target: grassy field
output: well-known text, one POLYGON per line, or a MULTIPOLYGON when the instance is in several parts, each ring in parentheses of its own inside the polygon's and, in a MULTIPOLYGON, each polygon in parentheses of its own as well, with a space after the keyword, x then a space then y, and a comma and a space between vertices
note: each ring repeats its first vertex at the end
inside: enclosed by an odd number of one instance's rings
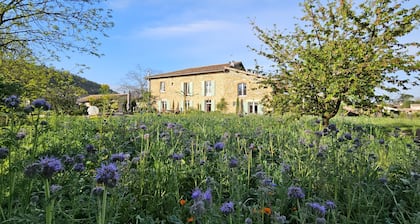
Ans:
POLYGON ((288 117, 247 116, 243 117, 213 113, 201 113, 173 115, 146 114, 129 116, 88 118, 84 117, 39 116, 40 110, 35 110, 27 117, 16 114, 12 111, 6 114, 8 125, 1 130, 0 155, 0 223, 420 223, 420 179, 419 146, 403 131, 420 129, 420 120, 381 118, 355 118, 335 117, 327 128, 322 128, 316 118, 304 117, 298 120, 288 117))

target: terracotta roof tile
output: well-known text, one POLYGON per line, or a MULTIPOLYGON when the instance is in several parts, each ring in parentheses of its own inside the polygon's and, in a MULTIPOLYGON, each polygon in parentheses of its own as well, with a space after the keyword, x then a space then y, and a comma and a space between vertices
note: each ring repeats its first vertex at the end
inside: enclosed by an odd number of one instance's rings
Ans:
POLYGON ((241 70, 245 70, 243 65, 242 62, 231 62, 229 63, 221 64, 205 66, 185 69, 171 72, 154 75, 147 77, 147 79, 165 78, 168 77, 185 76, 189 75, 206 74, 210 73, 223 72, 229 68, 233 68, 241 70))

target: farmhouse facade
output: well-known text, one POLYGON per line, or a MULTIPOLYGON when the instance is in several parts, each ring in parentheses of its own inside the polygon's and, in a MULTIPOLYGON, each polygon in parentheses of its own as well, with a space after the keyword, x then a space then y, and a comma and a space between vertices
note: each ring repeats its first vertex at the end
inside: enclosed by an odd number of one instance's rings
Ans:
POLYGON ((270 94, 270 89, 266 87, 261 87, 260 82, 265 78, 259 75, 247 72, 241 62, 231 62, 229 63, 221 64, 192 68, 166 73, 154 75, 147 77, 149 84, 149 90, 155 99, 154 106, 159 112, 181 112, 189 110, 198 110, 208 112, 219 110, 226 113, 261 114, 266 110, 260 101, 266 96, 270 94))

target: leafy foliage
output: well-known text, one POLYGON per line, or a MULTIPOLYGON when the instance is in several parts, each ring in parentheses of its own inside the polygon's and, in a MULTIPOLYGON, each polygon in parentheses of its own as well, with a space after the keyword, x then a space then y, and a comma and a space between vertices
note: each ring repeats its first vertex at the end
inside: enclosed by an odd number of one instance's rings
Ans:
POLYGON ((102 8, 102 0, 66 1, 68 0, 33 0, 25 1, 5 0, 0 2, 0 48, 2 53, 8 53, 29 56, 37 58, 45 57, 55 59, 59 59, 58 52, 68 51, 73 52, 80 52, 98 56, 100 55, 97 48, 99 44, 97 35, 106 35, 105 30, 113 26, 110 15, 111 11, 102 8))
POLYGON ((267 82, 274 88, 274 95, 270 102, 276 111, 288 111, 321 116, 325 126, 336 115, 342 102, 363 109, 371 108, 374 104, 388 98, 385 94, 378 94, 376 89, 380 89, 390 92, 394 92, 401 88, 406 88, 410 82, 409 78, 396 75, 399 71, 409 75, 418 75, 420 64, 416 56, 417 52, 409 53, 418 49, 419 43, 415 42, 402 43, 400 39, 419 26, 420 10, 418 5, 410 8, 403 7, 407 1, 382 1, 366 0, 358 6, 347 0, 333 1, 324 5, 320 0, 306 0, 302 5, 304 14, 302 18, 303 26, 295 25, 294 33, 284 34, 275 29, 264 31, 252 22, 256 34, 266 47, 262 50, 254 49, 257 53, 273 61, 276 65, 276 74, 267 82))
POLYGON ((12 61, 8 60, 3 60, 0 66, 0 79, 2 98, 12 94, 18 95, 25 100, 32 100, 38 98, 44 98, 51 102, 55 110, 67 113, 71 113, 78 110, 76 103, 77 98, 83 95, 99 93, 102 85, 71 74, 65 71, 60 71, 44 66, 40 66, 25 60, 16 60, 12 61))

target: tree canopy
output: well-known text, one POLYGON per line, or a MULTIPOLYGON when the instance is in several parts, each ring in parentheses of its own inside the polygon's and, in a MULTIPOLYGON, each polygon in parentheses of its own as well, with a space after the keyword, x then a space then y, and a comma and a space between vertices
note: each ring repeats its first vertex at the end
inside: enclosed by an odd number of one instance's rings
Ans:
POLYGON ((68 51, 71 52, 79 52, 99 56, 100 54, 98 50, 99 42, 98 35, 105 35, 105 30, 113 26, 111 19, 111 10, 105 10, 102 3, 107 0, 23 0, 2 0, 0 3, 0 49, 3 55, 7 53, 15 55, 23 55, 37 58, 60 59, 58 52, 68 51))
POLYGON ((303 11, 302 24, 296 24, 293 33, 279 32, 276 27, 270 30, 263 30, 253 22, 252 26, 257 36, 262 42, 265 47, 262 49, 252 48, 255 52, 273 61, 275 65, 276 71, 268 80, 266 84, 271 85, 275 91, 269 101, 275 112, 291 111, 303 114, 316 115, 322 117, 324 126, 328 124, 330 119, 337 114, 342 103, 365 109, 371 108, 377 103, 387 98, 386 94, 378 93, 378 88, 388 92, 394 92, 401 88, 407 88, 409 84, 417 84, 410 81, 410 75, 419 80, 420 64, 418 58, 418 41, 402 42, 401 38, 418 28, 420 21, 420 12, 419 5, 409 7, 409 1, 399 0, 365 0, 358 5, 349 0, 330 1, 306 0, 301 4, 303 11))

